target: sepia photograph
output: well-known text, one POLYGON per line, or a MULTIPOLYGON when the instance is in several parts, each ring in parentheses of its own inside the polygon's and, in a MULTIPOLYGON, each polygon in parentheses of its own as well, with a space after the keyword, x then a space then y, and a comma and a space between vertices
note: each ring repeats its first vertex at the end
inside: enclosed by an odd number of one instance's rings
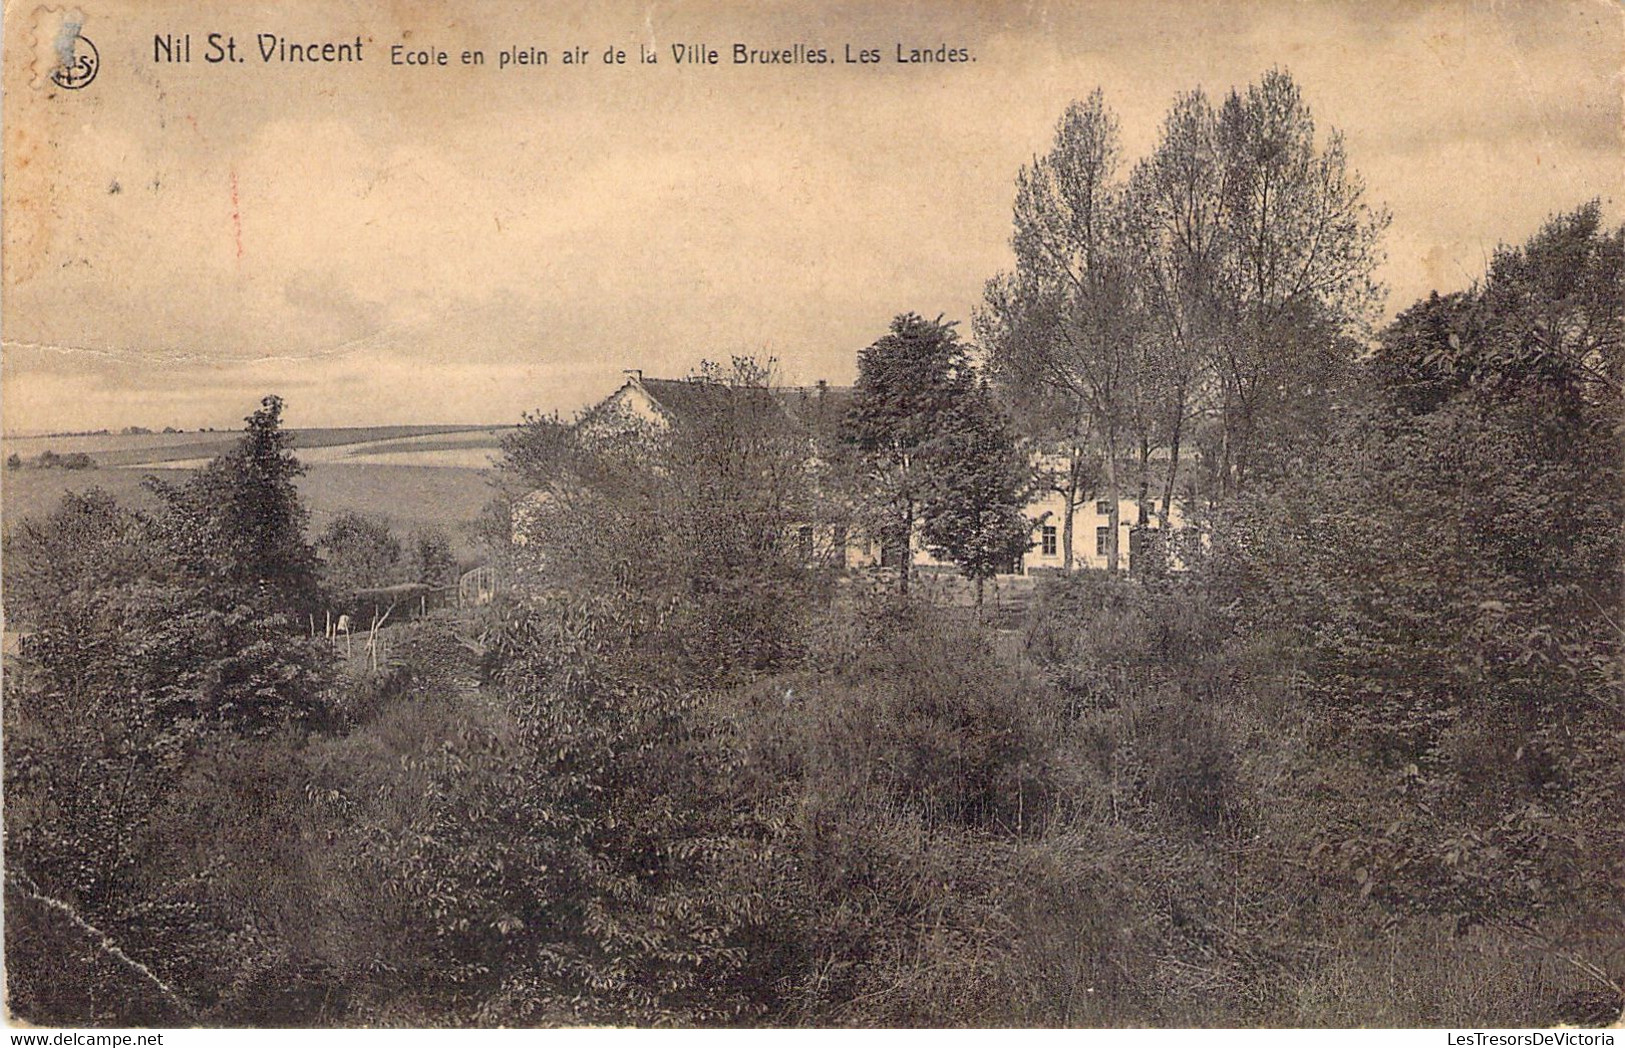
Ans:
POLYGON ((901 1029, 1332 1030, 1537 1031, 1519 1044, 1612 1045, 1625 1011, 1625 17, 1619 0, 1210 0, 666 2, 55 0, 4 5, 0 374, 4 1021, 15 1030, 901 1029))

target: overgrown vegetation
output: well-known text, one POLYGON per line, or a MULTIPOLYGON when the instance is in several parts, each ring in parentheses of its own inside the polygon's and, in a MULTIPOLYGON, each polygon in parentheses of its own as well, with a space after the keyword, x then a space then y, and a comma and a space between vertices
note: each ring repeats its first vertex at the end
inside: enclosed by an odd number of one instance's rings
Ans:
POLYGON ((1625 962, 1625 718, 1620 667, 1622 243, 1589 205, 1497 255, 1481 287, 1405 311, 1328 407, 1316 469, 1272 470, 1263 429, 1250 436, 1247 498, 1220 502, 1181 572, 1047 578, 1019 629, 897 595, 887 579, 807 560, 791 539, 810 520, 833 524, 839 447, 810 444, 751 361, 702 373, 706 409, 661 431, 533 418, 507 445, 512 475, 539 492, 504 536, 519 583, 477 614, 431 616, 398 626, 387 665, 343 669, 304 623, 323 583, 353 588, 445 565, 438 542, 403 547, 380 520, 344 517, 310 544, 278 400, 266 399, 236 447, 142 515, 99 493, 69 496, 48 521, 18 525, 5 550, 6 613, 27 632, 5 675, 6 955, 10 1009, 29 1021, 60 1024, 461 1025, 1533 1025, 1617 1017, 1625 962))

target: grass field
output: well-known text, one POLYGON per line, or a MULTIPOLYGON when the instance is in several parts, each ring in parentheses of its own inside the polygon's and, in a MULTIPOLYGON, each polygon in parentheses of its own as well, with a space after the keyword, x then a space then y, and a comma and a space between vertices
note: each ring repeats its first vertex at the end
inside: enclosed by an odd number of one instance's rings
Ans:
MULTIPOLYGON (((298 484, 310 514, 310 534, 318 534, 337 514, 351 510, 385 515, 403 538, 417 527, 436 527, 446 532, 460 561, 474 553, 469 529, 494 494, 483 470, 463 468, 369 462, 363 465, 313 463, 298 484)), ((108 469, 79 471, 47 470, 7 470, 0 477, 0 523, 8 534, 18 521, 44 516, 54 509, 65 492, 101 488, 129 507, 144 510, 157 509, 157 500, 141 483, 149 474, 176 484, 189 476, 185 469, 108 469)))
MULTIPOLYGON (((54 437, 3 438, 0 442, 0 455, 16 454, 29 461, 48 449, 62 455, 83 451, 102 467, 160 464, 212 458, 231 446, 241 435, 238 430, 203 433, 139 434, 135 435, 113 434, 54 437)), ((502 427, 476 425, 402 426, 318 428, 289 431, 298 451, 382 444, 390 444, 389 450, 411 450, 422 437, 454 442, 446 446, 494 446, 502 427)))
MULTIPOLYGON (((469 529, 494 494, 486 478, 502 435, 512 427, 462 426, 391 426, 292 430, 295 450, 308 470, 298 483, 310 515, 310 534, 317 535, 341 512, 357 511, 387 516, 403 540, 415 528, 432 527, 446 532, 459 559, 468 560, 475 553, 469 529)), ((25 468, 0 472, 0 525, 8 535, 16 522, 51 513, 65 493, 100 488, 130 508, 151 511, 159 502, 142 482, 148 474, 176 484, 238 440, 239 432, 12 438, 0 441, 0 452, 31 461, 48 449, 60 455, 87 453, 100 468, 79 470, 25 468)))
POLYGON ((0 475, 0 518, 7 535, 18 521, 43 516, 55 508, 65 491, 81 492, 97 487, 114 496, 122 504, 136 509, 149 510, 157 507, 156 499, 143 488, 143 478, 149 473, 171 482, 184 481, 188 471, 165 469, 144 470, 104 469, 77 471, 24 469, 3 471, 0 475))
POLYGON ((483 470, 448 467, 368 463, 364 465, 338 464, 313 464, 298 485, 311 514, 310 533, 317 534, 338 514, 349 509, 388 516, 395 531, 404 538, 416 527, 436 527, 446 532, 460 561, 467 559, 475 553, 470 528, 495 494, 483 470))
POLYGON ((427 439, 378 441, 354 446, 351 455, 366 456, 402 452, 423 452, 444 450, 493 447, 494 443, 489 431, 479 431, 474 433, 427 439))

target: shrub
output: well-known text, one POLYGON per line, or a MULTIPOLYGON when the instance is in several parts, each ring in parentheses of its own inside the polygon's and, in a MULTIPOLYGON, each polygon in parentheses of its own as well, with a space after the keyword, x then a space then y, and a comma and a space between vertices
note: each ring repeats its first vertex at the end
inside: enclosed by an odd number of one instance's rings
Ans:
POLYGON ((746 751, 774 779, 786 778, 858 797, 879 796, 921 816, 928 826, 948 823, 1013 833, 1030 832, 1043 823, 1054 798, 1057 773, 1049 740, 1040 729, 1049 707, 1048 694, 1001 664, 985 634, 940 612, 886 600, 864 630, 859 655, 834 675, 792 674, 770 679, 742 694, 748 711, 746 751))
POLYGON ((740 1021, 761 1011, 771 979, 761 955, 746 947, 761 936, 769 918, 761 894, 752 887, 772 857, 753 821, 729 802, 726 786, 736 777, 728 747, 700 698, 643 657, 660 646, 663 620, 652 610, 632 601, 579 599, 556 595, 520 608, 509 618, 496 678, 517 731, 520 755, 504 822, 537 858, 514 869, 526 884, 512 913, 522 924, 520 963, 505 968, 501 989, 488 1004, 487 1019, 504 1022, 577 1021, 652 1024, 740 1021))
POLYGON ((342 689, 339 704, 345 723, 352 729, 366 724, 397 702, 444 702, 477 689, 483 670, 476 640, 463 638, 455 621, 437 614, 431 617, 400 624, 391 630, 388 660, 378 673, 353 679, 342 689))
POLYGON ((1177 579, 1148 581, 1088 572, 1042 579, 1025 627, 1024 652, 1065 692, 1084 705, 1110 705, 1128 694, 1170 685, 1191 696, 1210 694, 1223 677, 1223 655, 1230 624, 1214 610, 1197 582, 1177 579))

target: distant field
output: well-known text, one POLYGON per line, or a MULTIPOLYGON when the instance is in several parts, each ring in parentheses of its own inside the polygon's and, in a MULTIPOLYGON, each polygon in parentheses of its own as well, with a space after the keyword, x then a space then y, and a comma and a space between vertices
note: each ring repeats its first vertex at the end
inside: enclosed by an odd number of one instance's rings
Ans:
POLYGON ((437 527, 446 532, 460 560, 474 552, 469 528, 496 494, 481 470, 450 467, 388 464, 314 464, 298 484, 311 514, 311 534, 319 533, 337 514, 351 509, 388 516, 396 532, 404 539, 416 527, 437 527))
POLYGON ((82 452, 96 456, 111 452, 142 451, 186 444, 216 446, 223 446, 240 435, 240 431, 230 432, 223 431, 216 433, 189 432, 185 433, 161 433, 132 435, 110 434, 75 436, 7 437, 0 438, 0 446, 8 455, 15 451, 25 458, 31 458, 46 450, 51 450, 61 454, 82 452))
MULTIPOLYGON (((213 458, 233 444, 241 435, 239 430, 204 433, 192 433, 9 438, 0 440, 0 450, 6 457, 15 452, 27 461, 48 450, 61 454, 85 452, 101 467, 152 465, 213 458)), ((469 441, 486 441, 494 448, 497 434, 503 431, 502 427, 465 425, 351 427, 290 430, 297 451, 389 442, 401 442, 426 437, 446 438, 447 434, 469 434, 469 441)))
POLYGON ((461 436, 407 440, 393 440, 372 442, 355 446, 350 454, 361 456, 366 456, 399 452, 417 452, 477 448, 496 448, 495 440, 489 431, 481 431, 461 436))
POLYGON ((157 507, 157 500, 142 487, 142 479, 149 473, 173 483, 185 480, 188 471, 162 469, 146 470, 102 469, 78 471, 24 469, 0 471, 0 523, 8 535, 17 521, 43 516, 55 508, 66 491, 83 492, 95 487, 112 494, 121 504, 148 511, 157 507))
POLYGON ((378 464, 413 465, 475 469, 489 469, 499 451, 501 438, 513 427, 487 428, 332 444, 300 450, 300 458, 308 463, 346 463, 371 467, 378 464))
POLYGON ((380 465, 389 465, 486 470, 493 467, 499 455, 498 449, 488 446, 460 447, 404 451, 373 451, 371 445, 359 447, 342 457, 324 461, 353 468, 364 468, 380 465))
MULTIPOLYGON (((480 469, 373 462, 362 464, 312 463, 298 483, 307 508, 311 511, 310 533, 315 536, 339 513, 358 510, 387 516, 403 539, 416 527, 436 527, 446 532, 459 558, 469 557, 474 551, 469 529, 494 494, 480 469)), ((7 534, 18 521, 43 516, 55 508, 65 491, 84 491, 98 486, 132 509, 155 510, 157 500, 142 487, 142 478, 150 473, 174 484, 184 481, 189 471, 173 469, 107 469, 78 471, 46 470, 7 470, 0 473, 0 522, 7 534)))
MULTIPOLYGON (((298 483, 310 515, 310 534, 319 534, 340 512, 359 511, 387 516, 403 539, 415 528, 434 527, 447 533, 460 559, 474 553, 470 529, 494 494, 486 479, 501 438, 511 427, 458 425, 364 427, 292 430, 295 451, 308 470, 298 483)), ((101 467, 77 471, 27 468, 0 471, 0 524, 8 535, 16 522, 51 513, 65 492, 101 488, 132 509, 157 509, 157 500, 143 485, 143 478, 151 474, 175 484, 231 446, 241 436, 238 432, 22 438, 0 441, 5 456, 15 452, 28 462, 47 449, 62 455, 83 451, 101 467)))

